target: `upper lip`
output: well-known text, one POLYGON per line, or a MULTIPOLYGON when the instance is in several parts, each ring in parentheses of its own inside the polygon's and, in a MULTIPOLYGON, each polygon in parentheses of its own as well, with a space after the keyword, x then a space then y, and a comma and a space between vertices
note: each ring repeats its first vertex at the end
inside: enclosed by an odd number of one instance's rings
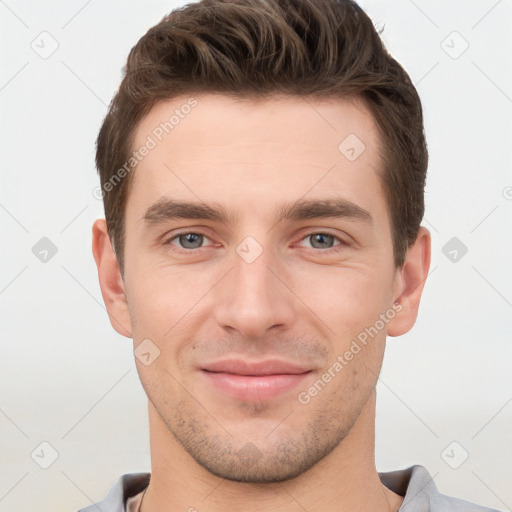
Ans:
POLYGON ((250 376, 259 376, 283 374, 302 374, 310 371, 310 368, 298 364, 276 359, 269 359, 257 361, 253 361, 238 359, 225 359, 210 363, 201 368, 206 371, 227 373, 250 376))

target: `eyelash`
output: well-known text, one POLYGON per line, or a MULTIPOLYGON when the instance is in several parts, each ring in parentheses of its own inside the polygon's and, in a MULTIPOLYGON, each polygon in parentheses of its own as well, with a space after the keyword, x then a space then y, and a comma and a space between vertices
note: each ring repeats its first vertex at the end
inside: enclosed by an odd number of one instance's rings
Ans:
MULTIPOLYGON (((329 254, 337 251, 344 247, 349 245, 346 241, 337 236, 325 231, 314 231, 307 234, 300 239, 300 242, 314 235, 325 235, 333 238, 334 240, 340 243, 332 247, 325 249, 319 249, 312 247, 305 247, 308 249, 325 254, 329 254)), ((164 242, 164 246, 170 246, 172 241, 184 235, 191 234, 202 236, 209 240, 209 237, 205 234, 198 231, 184 231, 173 234, 173 237, 167 238, 164 242)), ((179 252, 192 253, 206 247, 202 247, 191 249, 177 247, 175 250, 179 252)))

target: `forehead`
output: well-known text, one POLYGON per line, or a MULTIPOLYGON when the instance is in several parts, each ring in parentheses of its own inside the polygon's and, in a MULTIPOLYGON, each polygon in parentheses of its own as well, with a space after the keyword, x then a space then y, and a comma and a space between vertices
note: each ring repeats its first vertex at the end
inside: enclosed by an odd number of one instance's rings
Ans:
POLYGON ((263 100, 244 100, 224 95, 202 94, 181 96, 156 104, 135 130, 132 151, 145 154, 137 162, 128 199, 140 209, 162 196, 186 200, 217 201, 222 198, 235 209, 245 206, 257 206, 272 200, 285 202, 307 194, 312 198, 345 195, 368 204, 375 202, 375 195, 383 195, 377 172, 380 167, 380 141, 377 126, 371 114, 360 99, 353 99, 276 96, 263 100))
POLYGON ((142 120, 135 131, 133 149, 144 145, 146 138, 150 137, 159 145, 174 141, 173 153, 178 154, 180 149, 179 144, 181 138, 193 135, 197 146, 226 145, 230 140, 248 143, 303 143, 307 147, 316 142, 322 142, 322 150, 329 146, 338 153, 340 137, 352 134, 359 136, 363 143, 372 146, 377 142, 378 137, 375 120, 360 98, 315 98, 304 96, 277 95, 264 99, 255 100, 217 94, 202 94, 179 97, 157 103, 142 120))

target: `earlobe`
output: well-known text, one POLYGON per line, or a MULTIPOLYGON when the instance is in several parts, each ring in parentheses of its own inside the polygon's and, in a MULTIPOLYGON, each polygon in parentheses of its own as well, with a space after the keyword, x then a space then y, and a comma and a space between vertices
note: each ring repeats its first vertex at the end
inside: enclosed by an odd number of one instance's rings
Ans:
POLYGON ((416 320, 421 297, 430 266, 431 254, 431 239, 430 232, 424 227, 420 227, 418 234, 414 243, 407 252, 404 264, 401 269, 397 271, 398 295, 395 299, 395 304, 400 305, 400 310, 393 319, 389 322, 387 332, 389 336, 398 336, 406 333, 412 328, 416 320))
POLYGON ((113 328, 120 334, 128 338, 132 338, 131 324, 124 284, 116 257, 109 238, 105 219, 98 219, 93 223, 92 234, 92 251, 97 267, 100 286, 104 302, 113 328))

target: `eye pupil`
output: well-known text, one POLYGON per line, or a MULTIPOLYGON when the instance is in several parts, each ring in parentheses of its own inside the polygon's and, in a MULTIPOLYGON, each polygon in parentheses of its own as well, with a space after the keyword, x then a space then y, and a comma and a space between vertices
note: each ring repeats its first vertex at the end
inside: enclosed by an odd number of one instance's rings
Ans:
MULTIPOLYGON (((333 239, 333 236, 331 235, 326 234, 322 233, 318 233, 311 236, 312 246, 316 248, 315 245, 316 241, 317 241, 321 244, 320 248, 325 248, 326 239, 328 241, 333 239)), ((332 246, 332 244, 327 243, 327 248, 333 247, 332 246)))
POLYGON ((198 234, 192 233, 186 233, 188 234, 180 235, 179 240, 180 244, 185 248, 192 248, 192 249, 200 247, 202 242, 203 236, 198 234), (192 246, 189 245, 191 244, 192 246))

